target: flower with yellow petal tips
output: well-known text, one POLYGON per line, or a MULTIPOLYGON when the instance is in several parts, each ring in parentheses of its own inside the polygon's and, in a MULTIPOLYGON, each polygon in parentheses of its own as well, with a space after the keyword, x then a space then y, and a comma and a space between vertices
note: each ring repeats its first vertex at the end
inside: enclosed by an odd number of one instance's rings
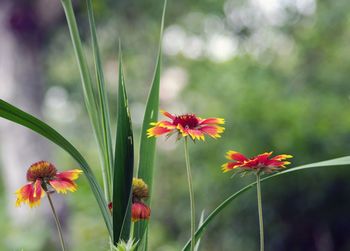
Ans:
POLYGON ((135 222, 136 222, 140 220, 148 220, 150 216, 151 212, 150 208, 145 204, 141 202, 134 202, 132 205, 131 213, 132 221, 135 222))
POLYGON ((17 198, 16 205, 18 207, 23 203, 27 203, 30 207, 34 207, 39 205, 41 199, 50 188, 59 193, 67 193, 67 191, 73 192, 77 190, 77 185, 74 181, 82 174, 82 171, 78 169, 70 170, 62 172, 58 172, 55 166, 49 162, 45 161, 40 161, 35 163, 30 166, 27 172, 27 177, 28 183, 16 191, 17 198))
POLYGON ((217 138, 221 137, 220 134, 224 132, 224 127, 218 125, 224 124, 224 119, 220 118, 212 118, 202 119, 198 117, 194 114, 174 115, 169 113, 165 111, 161 111, 162 114, 170 119, 172 121, 167 121, 165 120, 153 123, 151 123, 152 127, 147 130, 148 137, 157 137, 163 135, 171 136, 175 133, 177 133, 178 138, 190 136, 194 140, 205 140, 205 135, 209 135, 213 138, 217 138))
POLYGON ((286 167, 285 166, 291 163, 285 160, 294 156, 285 154, 275 156, 271 158, 272 152, 268 152, 255 156, 251 158, 248 158, 244 155, 238 152, 234 151, 227 151, 226 158, 230 160, 230 161, 222 165, 223 172, 227 172, 233 170, 238 170, 243 173, 250 171, 255 171, 259 172, 270 173, 286 167))

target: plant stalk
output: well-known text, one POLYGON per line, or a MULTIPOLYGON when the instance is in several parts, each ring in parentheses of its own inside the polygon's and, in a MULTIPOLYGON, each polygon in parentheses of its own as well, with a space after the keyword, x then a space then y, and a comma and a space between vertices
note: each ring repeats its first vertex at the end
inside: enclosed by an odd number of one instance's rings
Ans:
POLYGON ((46 192, 49 203, 52 210, 53 215, 54 217, 58 232, 61 246, 62 250, 63 251, 65 251, 65 245, 63 237, 62 228, 59 220, 54 207, 51 197, 49 192, 46 192))
POLYGON ((185 138, 184 141, 184 148, 186 164, 187 175, 189 191, 190 198, 191 212, 191 249, 189 250, 193 251, 195 246, 195 211, 194 194, 192 180, 191 170, 189 157, 188 146, 187 138, 185 138))
POLYGON ((256 175, 257 181, 256 180, 257 192, 258 212, 259 218, 259 223, 260 241, 260 251, 264 251, 264 232, 263 219, 262 204, 261 187, 261 182, 260 175, 262 175, 258 172, 256 175))

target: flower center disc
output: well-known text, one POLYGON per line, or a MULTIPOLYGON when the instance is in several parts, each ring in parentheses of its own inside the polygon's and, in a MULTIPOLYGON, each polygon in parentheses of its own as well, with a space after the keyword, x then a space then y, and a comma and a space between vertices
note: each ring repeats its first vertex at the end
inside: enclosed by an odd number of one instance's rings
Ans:
POLYGON ((186 114, 184 115, 176 116, 174 120, 173 119, 173 124, 176 125, 180 124, 182 127, 187 128, 193 129, 197 127, 199 123, 199 121, 197 117, 193 114, 186 114))
POLYGON ((35 163, 30 166, 27 172, 27 180, 30 181, 35 181, 38 179, 43 179, 47 178, 48 179, 52 178, 56 175, 57 171, 57 170, 54 165, 46 161, 41 161, 36 163, 35 163))

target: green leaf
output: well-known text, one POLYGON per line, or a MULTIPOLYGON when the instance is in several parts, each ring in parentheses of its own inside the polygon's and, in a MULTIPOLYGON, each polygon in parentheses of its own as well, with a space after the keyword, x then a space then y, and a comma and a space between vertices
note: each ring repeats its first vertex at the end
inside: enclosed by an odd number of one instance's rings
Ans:
MULTIPOLYGON (((93 48, 94 60, 95 68, 98 91, 99 111, 100 118, 102 131, 103 151, 103 156, 104 160, 103 162, 105 166, 106 174, 108 182, 108 188, 111 187, 111 174, 113 166, 113 153, 110 124, 110 117, 107 94, 105 87, 105 81, 102 66, 96 31, 96 27, 94 17, 92 4, 92 0, 87 0, 87 6, 91 37, 92 41, 93 48)), ((111 194, 108 195, 111 196, 111 194)))
POLYGON ((0 99, 0 117, 7 119, 32 130, 43 136, 59 146, 67 152, 78 162, 80 166, 87 178, 92 191, 96 199, 99 206, 106 225, 111 236, 112 232, 112 224, 110 214, 100 186, 97 181, 94 175, 87 162, 75 147, 55 130, 48 125, 31 115, 19 109, 0 99))
POLYGON ((100 112, 98 112, 98 108, 96 103, 96 99, 91 78, 89 70, 87 61, 84 53, 82 44, 71 0, 61 0, 62 5, 65 13, 70 34, 81 78, 84 96, 85 103, 93 130, 95 136, 99 147, 100 158, 102 163, 102 173, 105 196, 106 200, 110 201, 111 192, 110 191, 110 182, 108 178, 108 171, 105 163, 107 163, 104 156, 106 151, 105 144, 104 145, 105 140, 102 129, 102 124, 100 116, 100 112))
POLYGON ((131 202, 131 192, 133 173, 134 156, 133 143, 133 137, 132 128, 124 80, 122 65, 121 49, 120 51, 119 64, 119 76, 118 99, 117 131, 116 138, 115 164, 113 176, 113 239, 115 244, 121 239, 125 241, 129 240, 131 217, 130 208, 131 202))
MULTIPOLYGON (((159 107, 159 94, 160 86, 161 64, 161 60, 162 50, 161 52, 162 42, 161 44, 163 34, 165 13, 167 1, 165 0, 164 5, 162 16, 160 32, 159 46, 157 60, 152 84, 151 88, 146 106, 144 118, 141 133, 140 152, 139 156, 138 173, 138 177, 144 180, 144 182, 148 185, 149 191, 149 195, 148 204, 151 204, 152 193, 153 177, 156 147, 156 138, 147 138, 147 131, 150 127, 150 123, 157 121, 158 117, 159 107)), ((146 231, 148 227, 148 221, 140 221, 135 224, 134 235, 136 240, 140 240, 144 237, 146 240, 144 241, 140 241, 140 246, 142 246, 142 243, 147 243, 147 239, 147 235, 146 231)), ((147 247, 144 249, 147 250, 147 247)))
MULTIPOLYGON (((313 163, 304 165, 286 170, 269 176, 262 179, 261 178, 261 182, 283 175, 295 172, 312 168, 329 166, 333 166, 350 165, 350 156, 346 156, 348 157, 344 157, 313 163)), ((233 201, 242 194, 250 189, 256 185, 256 182, 253 182, 233 194, 225 200, 215 209, 212 212, 205 220, 201 226, 197 229, 195 236, 196 242, 200 238, 208 224, 214 220, 217 215, 233 201)), ((186 251, 190 250, 190 239, 182 250, 186 251)))

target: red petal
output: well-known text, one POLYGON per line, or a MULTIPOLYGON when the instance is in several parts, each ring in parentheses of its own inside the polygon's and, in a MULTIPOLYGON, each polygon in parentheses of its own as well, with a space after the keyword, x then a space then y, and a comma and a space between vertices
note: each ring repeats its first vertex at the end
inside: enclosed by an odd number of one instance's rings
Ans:
POLYGON ((223 163, 222 168, 223 172, 226 172, 236 168, 241 167, 243 163, 241 162, 229 162, 224 164, 223 163))
POLYGON ((199 130, 189 129, 188 130, 189 135, 193 138, 192 139, 204 140, 204 136, 203 132, 199 130))
POLYGON ((59 193, 67 193, 67 191, 75 192, 77 190, 77 186, 75 182, 71 181, 72 180, 65 179, 61 178, 63 179, 59 179, 51 180, 49 181, 50 185, 59 193))
POLYGON ((30 192, 31 194, 33 189, 34 190, 32 183, 28 183, 16 191, 17 198, 16 203, 17 208, 19 206, 23 203, 28 203, 29 201, 30 192))
POLYGON ((68 170, 60 173, 58 173, 56 175, 57 178, 61 178, 71 180, 75 180, 79 178, 79 174, 80 175, 83 173, 82 170, 76 169, 72 170, 68 170))
POLYGON ((157 137, 172 131, 171 129, 167 129, 163 127, 156 126, 151 128, 150 127, 147 131, 147 134, 148 138, 152 137, 154 137, 152 136, 157 137))
POLYGON ((226 123, 224 121, 224 119, 220 118, 206 118, 208 119, 204 119, 199 122, 200 125, 209 124, 222 124, 226 123))
POLYGON ((247 161, 248 159, 247 157, 240 153, 235 151, 228 151, 226 155, 226 158, 233 160, 239 161, 244 162, 242 161, 247 161))
POLYGON ((175 116, 171 114, 170 113, 163 110, 159 111, 165 116, 173 120, 175 119, 175 116))
POLYGON ((43 197, 45 193, 42 188, 41 185, 41 180, 39 179, 37 179, 34 184, 32 189, 29 195, 29 205, 31 208, 36 206, 40 205, 40 201, 42 197, 43 197))
POLYGON ((204 126, 200 128, 201 131, 205 133, 214 138, 216 138, 220 137, 219 133, 222 133, 224 130, 224 128, 219 126, 209 125, 208 126, 204 126))

